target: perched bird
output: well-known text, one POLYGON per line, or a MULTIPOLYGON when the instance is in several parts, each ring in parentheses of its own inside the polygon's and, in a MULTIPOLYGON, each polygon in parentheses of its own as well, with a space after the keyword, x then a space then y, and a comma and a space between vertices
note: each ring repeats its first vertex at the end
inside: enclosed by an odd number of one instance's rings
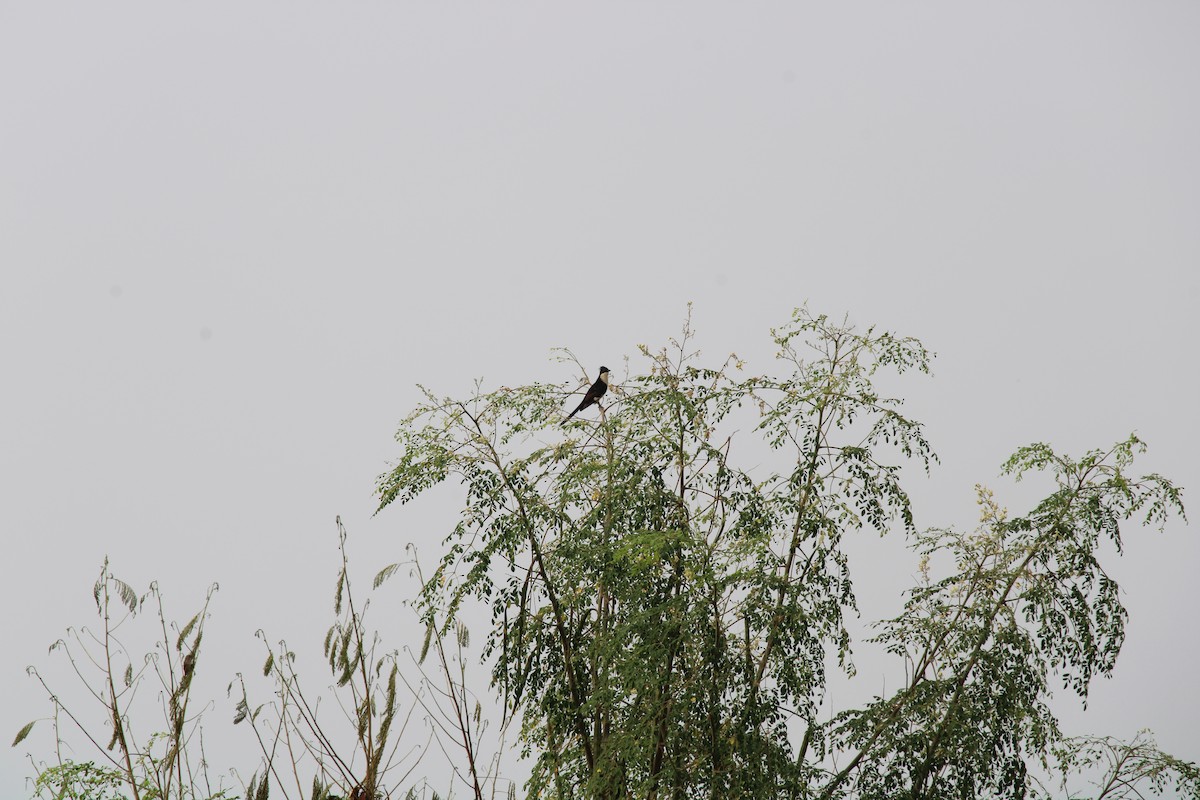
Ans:
POLYGON ((598 378, 587 391, 583 399, 575 410, 563 420, 563 426, 579 412, 593 405, 597 404, 598 400, 604 396, 608 388, 609 376, 609 370, 606 366, 601 366, 598 378))

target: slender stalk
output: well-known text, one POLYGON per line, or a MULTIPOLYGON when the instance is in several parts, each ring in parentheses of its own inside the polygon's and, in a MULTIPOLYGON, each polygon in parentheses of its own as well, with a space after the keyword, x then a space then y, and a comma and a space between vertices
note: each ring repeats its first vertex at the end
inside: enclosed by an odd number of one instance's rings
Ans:
POLYGON ((103 579, 104 606, 103 611, 104 634, 103 647, 105 659, 106 675, 110 696, 112 720, 114 727, 114 735, 120 745, 124 760, 127 777, 134 800, 140 800, 140 793, 137 783, 135 770, 132 763, 129 744, 126 737, 113 676, 111 653, 111 641, 110 598, 108 581, 109 577, 106 564, 103 579))

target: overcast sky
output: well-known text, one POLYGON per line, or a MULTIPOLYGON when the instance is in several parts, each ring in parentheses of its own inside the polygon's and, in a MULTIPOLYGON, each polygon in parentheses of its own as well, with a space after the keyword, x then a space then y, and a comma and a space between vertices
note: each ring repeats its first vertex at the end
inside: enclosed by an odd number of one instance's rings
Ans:
MULTIPOLYGON (((1200 266, 1200 5, 1193 3, 352 3, 249 2, 64 4, 0 2, 0 485, 3 552, 0 741, 49 708, 23 668, 52 665, 45 648, 69 626, 92 622, 91 584, 107 553, 117 574, 140 590, 158 579, 176 618, 190 617, 210 582, 219 582, 202 669, 214 705, 207 732, 253 769, 252 741, 231 726, 225 683, 262 665, 255 628, 316 652, 329 619, 339 513, 364 579, 415 542, 434 554, 454 504, 391 510, 372 520, 374 479, 397 453, 391 436, 423 384, 442 392, 580 377, 549 358, 551 347, 568 346, 588 365, 614 365, 677 332, 690 300, 701 347, 715 358, 732 349, 760 370, 772 367, 768 332, 798 305, 920 337, 938 356, 935 377, 899 383, 943 460, 929 480, 916 475, 917 524, 974 526, 974 483, 1010 492, 997 467, 1017 445, 1042 439, 1075 454, 1137 431, 1152 447, 1141 466, 1197 488, 1200 266)), ((1165 532, 1132 531, 1125 559, 1113 565, 1132 616, 1115 678, 1097 683, 1088 712, 1060 696, 1067 731, 1127 735, 1149 726, 1167 751, 1199 761, 1197 531, 1174 521, 1165 532)), ((860 547, 863 612, 891 608, 912 574, 860 547)), ((24 796, 25 752, 51 752, 45 724, 22 746, 0 752, 0 796, 24 796)))

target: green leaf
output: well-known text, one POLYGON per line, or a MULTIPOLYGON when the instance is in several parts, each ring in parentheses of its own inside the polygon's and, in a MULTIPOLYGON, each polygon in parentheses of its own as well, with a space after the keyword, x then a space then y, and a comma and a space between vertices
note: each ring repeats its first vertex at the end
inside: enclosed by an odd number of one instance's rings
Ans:
POLYGON ((470 647, 470 634, 468 629, 465 624, 460 621, 456 625, 456 634, 459 645, 465 649, 470 647))
POLYGON ((382 583, 383 583, 398 571, 400 564, 396 563, 393 563, 380 570, 376 575, 373 582, 373 588, 378 589, 382 583))
POLYGON ((12 747, 16 746, 27 737, 38 720, 35 720, 30 722, 20 729, 12 743, 12 747))
POLYGON ((427 656, 434 632, 434 624, 431 622, 426 626, 426 630, 423 642, 418 659, 418 664, 423 664, 427 656))
POLYGON ((136 592, 126 583, 115 577, 111 577, 112 582, 116 585, 120 599, 126 606, 130 612, 136 611, 137 599, 136 592))
POLYGON ((335 614, 341 614, 343 598, 343 593, 346 577, 345 568, 339 572, 339 574, 335 592, 335 614))
POLYGON ((177 651, 182 651, 184 643, 187 637, 199 621, 202 612, 197 612, 181 630, 177 638, 176 647, 177 651))

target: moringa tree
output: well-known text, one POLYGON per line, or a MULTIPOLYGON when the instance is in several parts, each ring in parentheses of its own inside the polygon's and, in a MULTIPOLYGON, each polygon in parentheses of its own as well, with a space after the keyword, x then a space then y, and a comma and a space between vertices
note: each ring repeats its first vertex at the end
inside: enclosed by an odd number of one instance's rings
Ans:
MULTIPOLYGON (((1161 526, 1182 508, 1179 490, 1159 475, 1136 477, 1129 470, 1142 445, 1135 437, 1074 460, 1039 444, 1019 449, 1005 467, 1011 474, 1046 473, 1055 488, 1024 516, 1010 516, 982 489, 983 522, 977 531, 917 530, 900 468, 906 461, 926 470, 935 457, 919 423, 901 413, 901 401, 875 388, 880 372, 928 372, 930 355, 917 340, 839 324, 802 310, 773 335, 783 369, 779 374, 747 375, 737 357, 706 367, 694 351, 690 329, 663 351, 642 350, 647 368, 629 377, 598 414, 560 429, 563 389, 542 384, 479 393, 463 401, 431 395, 399 428, 400 460, 379 482, 380 508, 408 501, 447 479, 465 488, 465 507, 447 538, 448 549, 421 592, 428 619, 449 627, 464 601, 490 606, 493 625, 485 647, 495 686, 533 761, 529 797, 732 797, 845 798, 1024 796, 1038 789, 1035 766, 1084 763, 1079 745, 1062 736, 1046 699, 1057 680, 1085 698, 1092 677, 1111 672, 1123 640, 1126 612, 1099 559, 1105 539, 1119 547, 1125 521, 1161 526), (855 589, 843 538, 860 529, 902 533, 925 559, 925 581, 911 590, 902 614, 880 624, 877 641, 895 656, 904 677, 896 691, 823 720, 818 716, 833 659, 850 671, 846 614, 855 610, 855 589), (950 562, 945 575, 932 575, 929 558, 950 562)), ((1159 777, 1200 793, 1196 767, 1175 759, 1159 777)))

